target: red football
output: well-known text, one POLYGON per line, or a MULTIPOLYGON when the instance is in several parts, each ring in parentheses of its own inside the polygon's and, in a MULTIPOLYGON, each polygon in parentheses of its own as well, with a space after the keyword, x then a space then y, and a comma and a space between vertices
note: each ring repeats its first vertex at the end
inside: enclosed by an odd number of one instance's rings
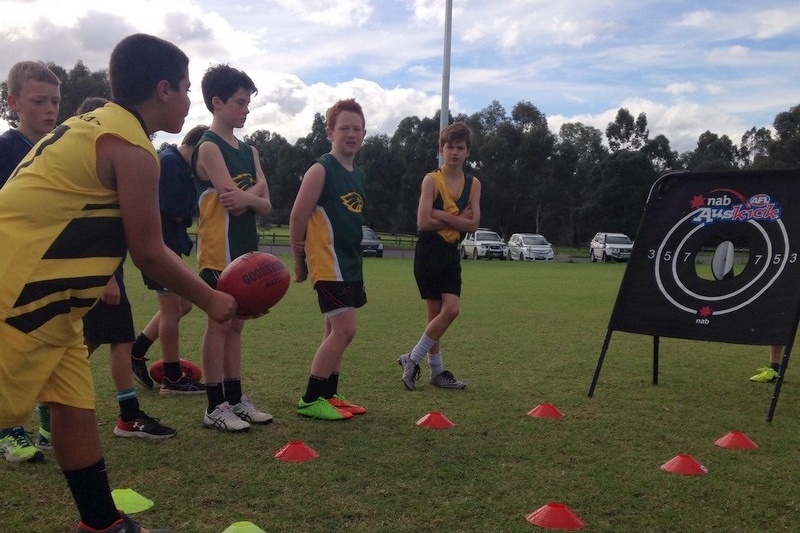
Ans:
MULTIPOLYGON (((198 381, 202 378, 202 371, 200 367, 191 361, 180 358, 180 365, 182 373, 191 378, 198 381)), ((150 366, 149 373, 154 382, 161 384, 164 377, 163 360, 159 359, 150 366)))
POLYGON ((235 259, 221 272, 216 288, 231 295, 236 299, 238 305, 237 316, 244 317, 264 314, 281 300, 287 291, 290 283, 290 276, 288 268, 280 259, 271 254, 263 252, 250 252, 235 259))

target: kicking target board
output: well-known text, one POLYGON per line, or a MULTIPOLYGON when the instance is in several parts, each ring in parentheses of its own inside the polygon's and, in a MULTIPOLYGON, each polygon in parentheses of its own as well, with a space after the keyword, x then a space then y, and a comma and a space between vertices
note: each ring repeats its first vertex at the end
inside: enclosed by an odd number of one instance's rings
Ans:
POLYGON ((670 173, 659 178, 651 190, 611 317, 608 329, 656 336, 757 345, 787 345, 793 342, 800 311, 800 170, 791 170, 670 173))

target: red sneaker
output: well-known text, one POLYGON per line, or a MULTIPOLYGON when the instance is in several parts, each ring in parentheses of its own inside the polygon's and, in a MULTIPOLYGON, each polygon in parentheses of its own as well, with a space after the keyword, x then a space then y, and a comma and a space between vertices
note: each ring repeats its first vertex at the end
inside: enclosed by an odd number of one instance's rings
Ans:
POLYGON ((351 414, 356 415, 363 414, 367 411, 364 407, 353 404, 349 402, 339 395, 337 394, 327 400, 330 404, 338 410, 351 413, 351 414))

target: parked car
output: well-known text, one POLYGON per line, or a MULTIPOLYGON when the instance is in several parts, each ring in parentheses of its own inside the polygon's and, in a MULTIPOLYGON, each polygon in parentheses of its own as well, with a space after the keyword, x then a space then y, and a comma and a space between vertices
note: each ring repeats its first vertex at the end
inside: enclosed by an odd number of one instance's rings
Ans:
POLYGON ((621 261, 626 261, 629 259, 633 245, 633 241, 625 234, 621 233, 613 233, 599 232, 594 237, 590 243, 589 254, 592 262, 597 262, 598 258, 604 262, 608 262, 612 260, 621 261))
POLYGON ((555 255, 551 244, 545 237, 539 234, 531 233, 517 233, 512 235, 508 241, 507 256, 509 260, 525 260, 529 261, 536 260, 554 260, 555 255))
POLYGON ((362 226, 362 240, 360 244, 363 257, 364 256, 374 256, 381 259, 383 256, 384 246, 379 236, 372 229, 367 226, 362 226))
POLYGON ((471 258, 476 259, 483 258, 488 259, 497 258, 503 260, 507 259, 507 245, 497 233, 489 229, 484 228, 480 228, 474 233, 467 233, 459 245, 462 258, 471 258))

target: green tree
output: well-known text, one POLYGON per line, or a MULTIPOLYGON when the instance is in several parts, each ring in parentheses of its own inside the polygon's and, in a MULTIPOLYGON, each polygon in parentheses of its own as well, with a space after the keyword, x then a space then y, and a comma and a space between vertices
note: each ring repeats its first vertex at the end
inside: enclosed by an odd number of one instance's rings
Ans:
POLYGON ((732 170, 738 168, 737 162, 739 158, 739 153, 737 148, 726 134, 721 136, 707 131, 700 135, 696 149, 689 154, 686 166, 689 170, 701 171, 706 170, 732 170))
POLYGON ((643 147, 649 136, 649 131, 647 127, 647 119, 645 113, 640 113, 635 120, 632 115, 626 108, 619 108, 615 121, 608 124, 605 132, 610 147, 612 151, 627 150, 638 150, 643 147))
POLYGON ((776 132, 776 138, 771 144, 769 150, 769 161, 770 165, 777 168, 796 167, 800 166, 800 105, 791 108, 788 112, 781 112, 775 118, 773 125, 776 132))

